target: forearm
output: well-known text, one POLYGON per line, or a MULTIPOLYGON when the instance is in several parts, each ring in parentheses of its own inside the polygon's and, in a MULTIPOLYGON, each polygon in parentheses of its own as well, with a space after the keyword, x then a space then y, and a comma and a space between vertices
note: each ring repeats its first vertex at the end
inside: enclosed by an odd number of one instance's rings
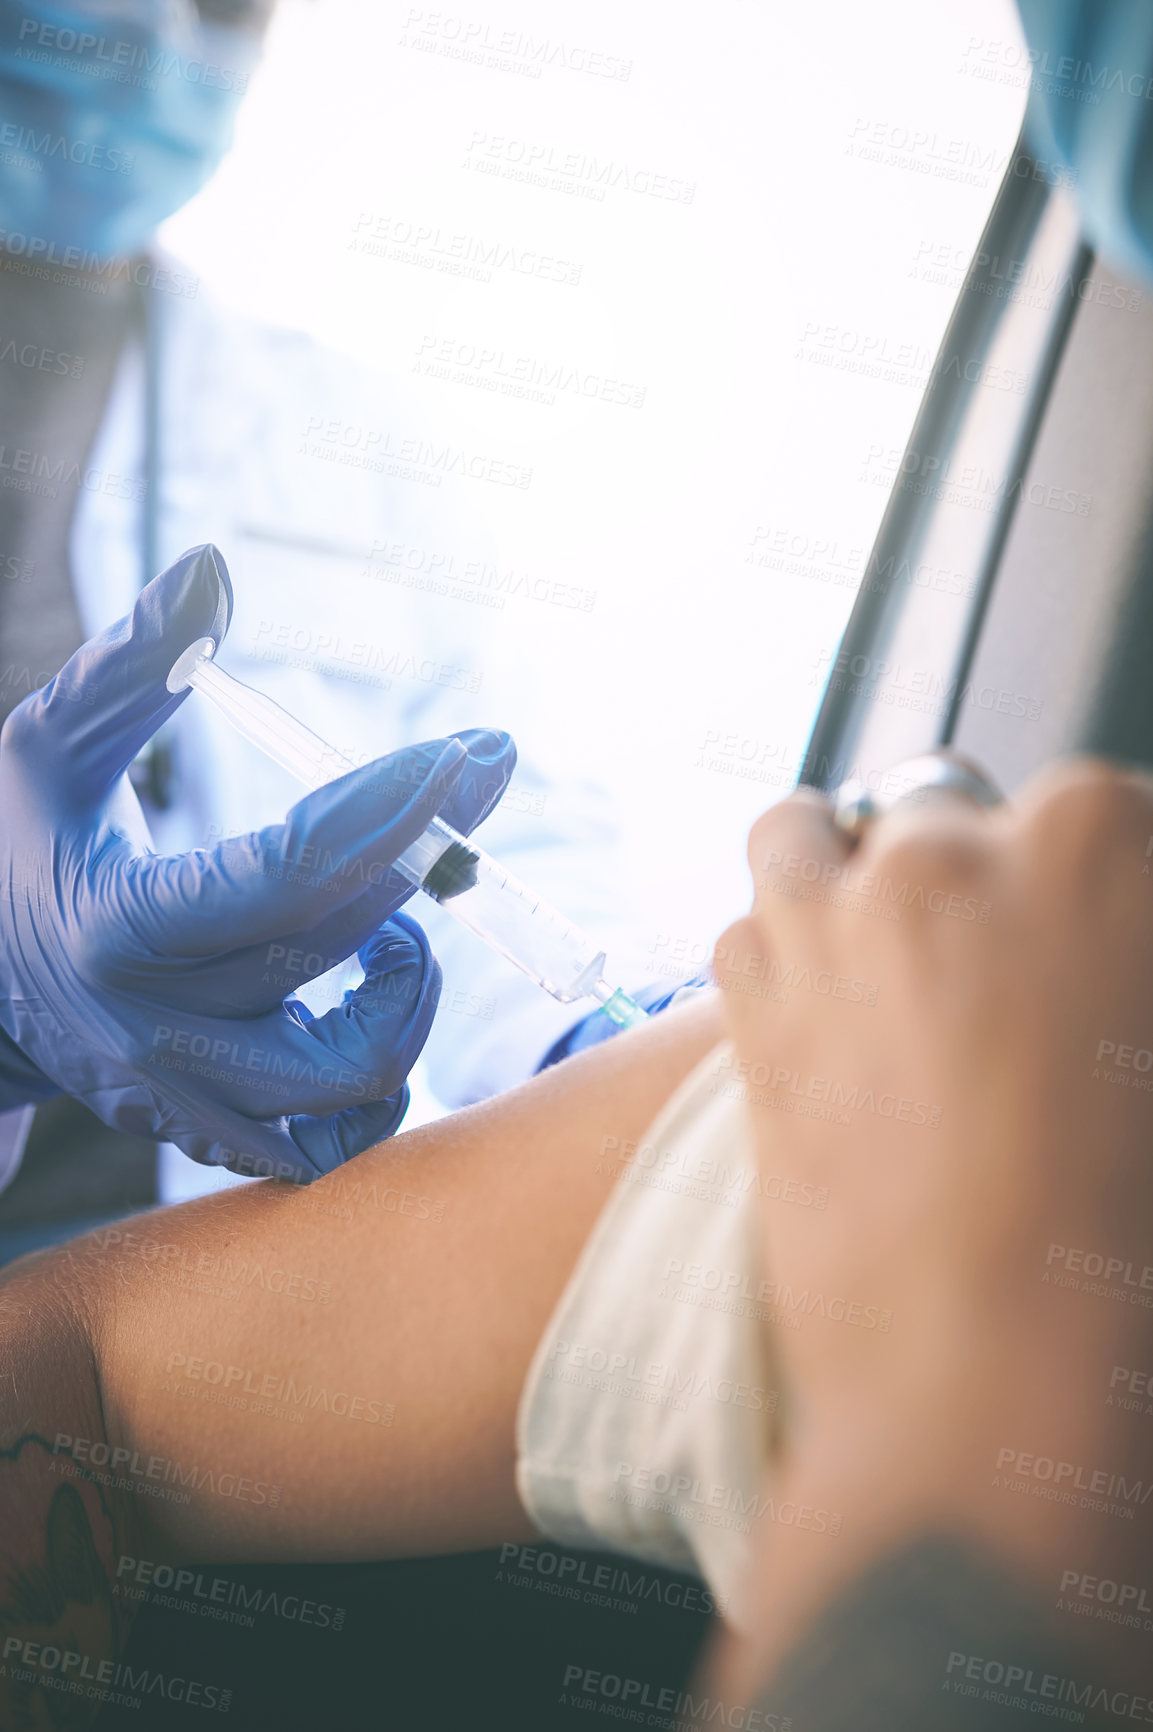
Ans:
POLYGON ((1114 1715, 1149 1721, 1148 1702, 1128 1689, 1091 1648, 1069 1637, 1048 1596, 1039 1594, 996 1559, 957 1535, 929 1533, 885 1554, 846 1584, 792 1647, 758 1699, 746 1723, 777 1727, 792 1722, 812 1732, 913 1732, 931 1725, 938 1732, 993 1732, 1020 1727, 1022 1712, 1055 1715, 1098 1729, 1114 1723, 1114 1715))
MULTIPOLYGON (((727 1653, 733 1686, 747 1691, 782 1656, 832 1599, 858 1578, 927 1534, 957 1533, 995 1567, 1033 1582, 1046 1607, 1068 1592, 1068 1577, 1143 1583, 1153 1543, 1146 1421, 1107 1399, 1112 1367, 1148 1365, 1153 1341, 1140 1311, 1077 1292, 1045 1287, 1039 1314, 1027 1318, 1024 1298, 984 1319, 980 1294, 969 1295, 973 1330, 966 1338, 927 1322, 928 1348, 920 1355, 910 1343, 918 1319, 896 1312, 888 1335, 862 1333, 844 1377, 844 1398, 816 1409, 798 1399, 767 1489, 773 1504, 833 1511, 837 1537, 805 1527, 760 1523, 755 1599, 757 1640, 727 1653), (890 1371, 893 1360, 906 1363, 900 1380, 890 1371)), ((1099 1626, 1122 1661, 1132 1634, 1121 1625, 1099 1626)), ((1034 1262, 1023 1250, 1020 1265, 1027 1275, 1034 1262)))
MULTIPOLYGON (((1018 1684, 1032 1670, 1081 1691, 1088 1681, 1148 1696, 1146 1617, 1129 1616, 1146 1586, 1153 1541, 1146 1421, 1107 1398, 1113 1367, 1149 1364, 1153 1338, 1140 1310, 1077 1291, 1044 1285, 1033 1310, 1023 1289, 1009 1305, 974 1284, 961 1328, 930 1309, 927 1280, 925 1312, 893 1311, 891 1330, 854 1336, 838 1396, 816 1404, 799 1390, 757 1521, 748 1639, 721 1636, 712 1673, 713 1693, 797 1719, 817 1732, 843 1728, 988 1727, 1011 1724, 1015 1713, 990 1686, 1017 1667, 1018 1684), (827 1511, 823 1523, 773 1520, 786 1507, 827 1511), (1098 1583, 1112 1584, 1113 1601, 1093 1599, 1098 1583)), ((1013 1264, 1027 1282, 1044 1264, 1023 1245, 1013 1264)))
POLYGON ((788 1222, 767 1195, 762 1210, 765 1263, 796 1290, 859 1295, 886 1316, 885 1330, 848 1327, 832 1310, 780 1344, 787 1417, 776 1495, 837 1511, 836 1539, 794 1529, 760 1533, 754 1643, 725 1657, 721 1672, 737 1690, 753 1689, 850 1584, 926 1534, 963 1534, 992 1569, 1016 1574, 1050 1607, 1084 1577, 1143 1583, 1151 1541, 1147 1444, 1135 1415, 1109 1402, 1112 1372, 1148 1365, 1149 1334, 1122 1284, 1060 1277, 1064 1247, 1104 1247, 1097 1271, 1139 1269, 1147 1259, 1149 1095, 1118 1085, 1096 1059, 1114 1028, 1143 1032, 1150 1024, 1148 887, 1142 871, 1150 824, 1149 785, 1117 772, 1081 763, 1050 772, 1007 810, 931 801, 870 826, 854 851, 825 803, 809 794, 774 809, 753 831, 754 914, 725 933, 720 985, 736 987, 773 955, 872 984, 876 1008, 847 999, 797 1000, 786 1018, 739 989, 723 994, 741 1062, 770 1081, 749 1090, 749 1111, 762 1165, 827 1187, 828 1209, 788 1222), (819 1118, 793 1114, 778 1078, 804 1093, 806 1077, 817 1096, 831 1085, 855 1110, 819 1118), (862 886, 916 886, 899 922, 880 919, 862 886), (806 879, 852 891, 835 906, 792 893, 806 879), (963 908, 985 909, 985 920, 940 916, 963 908))
POLYGON ((665 1098, 717 1037, 714 1006, 689 1007, 556 1068, 506 1096, 394 1139, 305 1190, 267 1183, 202 1199, 84 1238, 67 1250, 71 1279, 85 1295, 109 1441, 146 1506, 153 1549, 212 1558, 378 1557, 462 1548, 531 1533, 514 1492, 514 1421, 521 1385, 537 1340, 614 1179, 623 1146, 640 1137, 665 1098))

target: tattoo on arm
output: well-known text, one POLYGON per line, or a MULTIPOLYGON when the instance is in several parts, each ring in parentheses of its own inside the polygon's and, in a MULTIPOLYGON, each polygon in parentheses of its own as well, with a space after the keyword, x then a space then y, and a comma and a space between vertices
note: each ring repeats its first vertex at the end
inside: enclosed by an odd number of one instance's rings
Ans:
POLYGON ((103 1486, 95 1475, 33 1431, 0 1452, 0 1723, 16 1732, 45 1728, 73 1729, 91 1725, 104 1701, 117 1698, 121 1659, 132 1620, 132 1607, 121 1600, 116 1587, 118 1558, 134 1550, 137 1519, 130 1497, 103 1486))

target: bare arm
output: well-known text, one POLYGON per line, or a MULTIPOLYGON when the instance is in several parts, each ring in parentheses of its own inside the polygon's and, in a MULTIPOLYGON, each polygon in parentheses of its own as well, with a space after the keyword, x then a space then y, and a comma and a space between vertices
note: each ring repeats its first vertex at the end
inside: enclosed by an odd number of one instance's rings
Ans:
MULTIPOLYGON (((47 1443, 48 1481, 67 1467, 114 1476, 147 1555, 228 1558, 375 1558, 474 1546, 532 1533, 514 1492, 514 1425, 521 1385, 536 1342, 617 1172, 624 1146, 638 1137, 680 1079, 718 1037, 716 1007, 708 999, 580 1056, 500 1098, 390 1141, 304 1191, 268 1182, 150 1214, 19 1265, 6 1287, 34 1317, 38 1348, 27 1365, 25 1393, 4 1390, 0 1423, 10 1436, 28 1402, 47 1443), (51 1294, 68 1295, 68 1331, 44 1316, 51 1294)), ((27 1340, 28 1318, 8 1318, 9 1336, 27 1340)))

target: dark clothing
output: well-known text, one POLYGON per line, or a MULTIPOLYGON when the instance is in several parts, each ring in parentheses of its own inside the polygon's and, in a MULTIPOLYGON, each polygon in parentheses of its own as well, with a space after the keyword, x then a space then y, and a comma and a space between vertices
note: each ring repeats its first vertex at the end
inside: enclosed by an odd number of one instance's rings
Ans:
MULTIPOLYGON (((94 284, 77 274, 62 285, 21 274, 16 260, 0 266, 0 723, 23 699, 51 679, 85 638, 74 590, 68 545, 81 490, 103 484, 89 467, 123 345, 141 316, 137 290, 128 282, 94 284)), ((38 1108, 19 1172, 0 1196, 0 1231, 39 1223, 115 1215, 156 1202, 156 1144, 109 1131, 83 1105, 64 1097, 38 1108)))

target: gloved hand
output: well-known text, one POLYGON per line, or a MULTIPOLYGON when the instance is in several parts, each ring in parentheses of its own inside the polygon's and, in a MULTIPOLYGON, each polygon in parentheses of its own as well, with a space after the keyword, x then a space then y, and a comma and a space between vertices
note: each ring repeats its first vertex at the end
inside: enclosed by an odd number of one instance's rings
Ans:
POLYGON ((467 834, 496 804, 512 772, 516 751, 507 735, 478 730, 405 748, 311 793, 291 808, 286 822, 182 856, 157 857, 125 769, 189 694, 169 694, 165 679, 178 654, 199 635, 222 639, 231 613, 231 588, 221 555, 208 546, 186 554, 144 589, 131 615, 78 650, 55 679, 12 712, 0 736, 0 1110, 67 1091, 115 1129, 174 1142, 195 1160, 307 1182, 393 1133, 408 1104, 407 1075, 428 1036, 439 993, 440 971, 417 924, 395 912, 414 890, 392 865, 436 813, 467 834), (367 979, 343 1004, 315 1018, 291 990, 357 950, 367 979))
MULTIPOLYGON (((537 1067, 537 1073, 567 1057, 601 1043, 621 1032, 621 1027, 599 1007, 569 1029, 552 1045, 537 1067)), ((678 982, 671 987, 655 982, 629 995, 652 1017, 670 1007, 682 992, 691 993, 706 989, 715 983, 703 976, 695 976, 678 982)))

